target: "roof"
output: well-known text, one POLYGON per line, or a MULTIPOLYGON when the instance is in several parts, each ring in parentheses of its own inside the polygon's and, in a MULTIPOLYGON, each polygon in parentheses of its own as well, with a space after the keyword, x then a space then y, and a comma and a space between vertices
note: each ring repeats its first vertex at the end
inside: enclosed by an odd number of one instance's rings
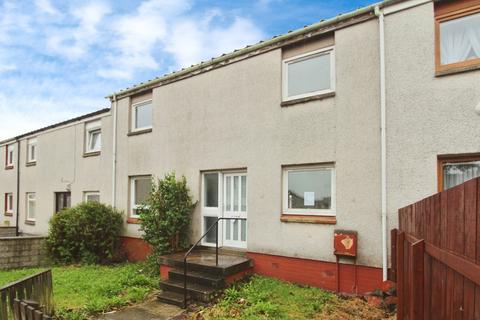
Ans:
POLYGON ((233 59, 243 56, 249 57, 255 55, 260 54, 267 51, 270 46, 270 50, 277 48, 279 44, 283 45, 292 39, 301 35, 307 35, 314 31, 336 25, 355 18, 366 15, 372 19, 376 6, 382 8, 405 0, 385 0, 344 14, 340 14, 333 18, 322 20, 318 22, 293 31, 289 31, 283 35, 273 36, 270 40, 261 41, 253 45, 248 45, 245 47, 212 59, 208 61, 204 61, 186 68, 184 68, 179 71, 174 71, 168 74, 137 84, 114 93, 106 97, 112 100, 115 98, 123 97, 138 93, 145 90, 151 89, 163 84, 178 80, 182 78, 195 75, 204 71, 209 71, 217 66, 221 66, 237 61, 233 59))
POLYGON ((0 145, 5 143, 23 138, 27 136, 33 135, 44 131, 52 129, 72 123, 77 122, 82 120, 109 112, 110 112, 110 108, 105 108, 86 114, 73 118, 57 123, 25 133, 11 138, 0 141, 0 145))

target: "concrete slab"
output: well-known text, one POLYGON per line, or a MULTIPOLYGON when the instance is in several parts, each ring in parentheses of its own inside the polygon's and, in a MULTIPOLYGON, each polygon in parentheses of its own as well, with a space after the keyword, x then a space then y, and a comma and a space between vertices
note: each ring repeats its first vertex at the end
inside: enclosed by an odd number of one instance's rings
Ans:
POLYGON ((155 299, 148 302, 105 314, 99 319, 106 320, 167 320, 179 315, 184 311, 178 307, 160 302, 155 299))

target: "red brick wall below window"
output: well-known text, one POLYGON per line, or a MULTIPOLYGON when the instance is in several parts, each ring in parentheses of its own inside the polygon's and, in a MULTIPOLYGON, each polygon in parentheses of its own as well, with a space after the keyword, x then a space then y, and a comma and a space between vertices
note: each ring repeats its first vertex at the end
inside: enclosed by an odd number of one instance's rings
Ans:
POLYGON ((151 246, 142 239, 138 238, 128 237, 122 237, 122 245, 125 252, 128 260, 136 262, 137 261, 142 261, 146 259, 148 255, 152 252, 151 246))
MULTIPOLYGON (((272 255, 249 252, 248 256, 254 260, 254 265, 253 272, 265 276, 273 277, 292 282, 321 288, 333 291, 335 291, 337 286, 336 269, 336 264, 331 262, 272 255)), ((357 265, 357 278, 358 294, 364 294, 380 287, 382 283, 382 272, 381 268, 370 267, 357 265)), ((354 266, 347 264, 340 264, 340 291, 344 293, 356 293, 354 287, 354 266)))

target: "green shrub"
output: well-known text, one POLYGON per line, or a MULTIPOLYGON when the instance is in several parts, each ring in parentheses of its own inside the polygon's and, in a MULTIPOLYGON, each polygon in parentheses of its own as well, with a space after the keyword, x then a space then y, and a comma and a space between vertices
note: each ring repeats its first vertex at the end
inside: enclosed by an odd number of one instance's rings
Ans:
POLYGON ((78 262, 89 263, 108 263, 114 261, 119 257, 120 244, 120 234, 123 222, 122 213, 109 206, 96 202, 86 202, 60 212, 54 215, 50 221, 50 227, 48 236, 46 242, 48 251, 50 255, 56 262, 65 263, 74 263, 78 262))
POLYGON ((188 240, 188 230, 191 218, 191 214, 195 206, 190 195, 186 180, 184 176, 178 181, 174 172, 165 175, 163 179, 152 182, 152 188, 149 197, 141 206, 139 210, 141 229, 143 232, 143 239, 153 246, 153 259, 163 254, 174 252, 187 247, 189 243, 188 240))

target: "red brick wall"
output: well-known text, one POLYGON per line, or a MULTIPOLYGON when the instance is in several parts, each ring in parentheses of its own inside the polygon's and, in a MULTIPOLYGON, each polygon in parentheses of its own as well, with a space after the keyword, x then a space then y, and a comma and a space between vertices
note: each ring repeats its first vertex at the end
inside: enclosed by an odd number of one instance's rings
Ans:
MULTIPOLYGON (((296 283, 308 285, 334 291, 336 290, 337 283, 336 272, 336 264, 329 262, 272 255, 249 252, 248 256, 254 260, 254 265, 253 272, 258 274, 277 278, 296 283)), ((382 283, 382 270, 378 268, 357 265, 357 278, 358 294, 363 294, 380 287, 382 283)), ((340 291, 346 293, 355 293, 354 286, 354 265, 340 264, 340 291)))
POLYGON ((142 239, 138 238, 128 237, 122 237, 122 245, 125 252, 129 261, 142 261, 146 259, 146 257, 150 254, 152 250, 151 246, 142 239))

